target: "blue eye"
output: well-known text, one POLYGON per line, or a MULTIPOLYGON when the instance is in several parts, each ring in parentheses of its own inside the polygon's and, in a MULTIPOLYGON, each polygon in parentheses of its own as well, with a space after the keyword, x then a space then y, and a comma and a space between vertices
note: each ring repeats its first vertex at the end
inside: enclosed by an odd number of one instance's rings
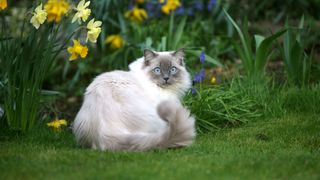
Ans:
POLYGON ((175 74, 177 72, 177 68, 176 67, 172 67, 170 70, 171 74, 175 74))
POLYGON ((158 67, 157 67, 153 69, 153 72, 156 74, 161 74, 161 69, 158 67))

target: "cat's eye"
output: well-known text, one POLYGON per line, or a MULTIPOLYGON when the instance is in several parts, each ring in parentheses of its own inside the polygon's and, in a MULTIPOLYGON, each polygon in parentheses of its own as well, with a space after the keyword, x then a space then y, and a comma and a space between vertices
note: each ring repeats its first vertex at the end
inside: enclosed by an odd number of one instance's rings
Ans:
POLYGON ((153 72, 156 74, 161 74, 161 69, 158 67, 157 67, 153 69, 153 72))
POLYGON ((171 74, 175 74, 177 72, 177 68, 173 66, 170 70, 171 74))

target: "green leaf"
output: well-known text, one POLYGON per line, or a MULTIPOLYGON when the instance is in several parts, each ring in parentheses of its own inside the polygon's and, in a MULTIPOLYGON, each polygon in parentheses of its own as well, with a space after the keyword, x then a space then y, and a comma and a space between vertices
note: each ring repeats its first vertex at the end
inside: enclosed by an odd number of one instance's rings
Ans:
POLYGON ((297 77, 302 74, 301 70, 302 70, 303 58, 304 51, 302 47, 301 47, 299 42, 296 40, 292 48, 290 53, 292 56, 290 61, 293 73, 294 79, 296 79, 296 83, 298 83, 297 77))
POLYGON ((262 41, 266 38, 260 35, 254 35, 255 40, 256 50, 257 51, 262 42, 262 41))
POLYGON ((41 95, 50 96, 60 96, 64 94, 58 91, 45 90, 41 90, 41 95))
POLYGON ((119 12, 118 15, 119 24, 120 24, 121 33, 126 33, 127 32, 127 28, 126 23, 124 19, 123 14, 119 12))
POLYGON ((168 39, 171 40, 172 40, 173 36, 172 38, 173 34, 174 20, 174 13, 171 13, 170 18, 169 26, 168 39))
POLYGON ((164 36, 161 38, 161 51, 166 51, 167 49, 167 45, 166 47, 167 43, 167 38, 168 37, 164 36))
POLYGON ((274 34, 264 39, 260 44, 258 48, 256 53, 255 66, 255 71, 258 73, 262 73, 267 62, 269 51, 274 40, 275 40, 287 31, 287 29, 283 29, 285 30, 281 30, 274 34))
POLYGON ((187 16, 183 17, 183 18, 179 24, 176 30, 175 35, 173 38, 173 41, 171 49, 175 49, 179 48, 177 47, 181 39, 184 29, 187 19, 187 16))
MULTIPOLYGON (((245 56, 243 51, 240 47, 240 45, 236 42, 234 40, 233 45, 233 46, 239 55, 240 57, 240 59, 245 59, 245 56)), ((247 64, 246 63, 245 65, 246 61, 243 61, 244 67, 247 71, 248 72, 252 71, 251 70, 247 64)))
POLYGON ((289 71, 290 74, 291 72, 291 56, 292 38, 292 34, 291 29, 288 28, 288 26, 287 22, 285 27, 289 29, 287 31, 284 35, 283 50, 283 55, 285 64, 287 67, 289 71))
POLYGON ((145 41, 145 48, 151 48, 153 43, 153 41, 151 37, 147 37, 145 41))
POLYGON ((244 49, 243 52, 245 58, 242 58, 243 63, 246 67, 246 69, 251 70, 252 68, 252 64, 253 60, 251 47, 249 47, 250 42, 249 44, 250 39, 247 37, 246 39, 244 34, 241 30, 237 24, 225 10, 224 11, 224 12, 229 22, 231 22, 235 28, 238 33, 239 36, 244 49))
POLYGON ((251 38, 249 34, 248 21, 248 20, 245 16, 243 24, 243 28, 242 32, 243 32, 246 45, 246 46, 248 50, 248 59, 251 59, 249 60, 248 61, 250 68, 253 68, 253 63, 254 63, 253 61, 254 57, 253 53, 252 48, 251 38))
MULTIPOLYGON (((299 24, 298 28, 299 26, 299 31, 300 31, 304 28, 304 15, 303 15, 300 20, 299 24)), ((301 43, 301 33, 299 32, 297 35, 297 38, 296 38, 299 43, 301 43)))

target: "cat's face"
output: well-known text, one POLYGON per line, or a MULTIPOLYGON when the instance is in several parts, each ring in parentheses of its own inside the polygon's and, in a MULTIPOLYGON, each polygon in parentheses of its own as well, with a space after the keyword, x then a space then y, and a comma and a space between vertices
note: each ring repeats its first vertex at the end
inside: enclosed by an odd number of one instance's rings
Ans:
POLYGON ((151 81, 158 85, 159 87, 164 88, 168 88, 171 86, 177 86, 177 84, 181 84, 186 79, 187 73, 184 64, 184 53, 182 49, 171 53, 164 54, 160 54, 146 49, 144 52, 144 56, 145 60, 144 63, 144 67, 146 70, 148 76, 150 77, 151 81))

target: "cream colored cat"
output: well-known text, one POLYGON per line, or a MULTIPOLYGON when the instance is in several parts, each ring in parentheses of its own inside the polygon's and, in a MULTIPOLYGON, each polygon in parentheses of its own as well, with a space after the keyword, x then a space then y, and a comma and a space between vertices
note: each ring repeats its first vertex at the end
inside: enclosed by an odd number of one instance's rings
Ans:
POLYGON ((73 130, 78 144, 85 147, 89 147, 102 150, 144 150, 162 148, 170 148, 191 145, 195 136, 195 121, 188 110, 181 105, 180 99, 190 87, 191 83, 189 75, 184 66, 184 53, 182 49, 174 52, 156 52, 149 50, 144 50, 144 56, 129 65, 130 71, 114 71, 105 73, 100 75, 87 87, 83 104, 74 121, 73 130))

